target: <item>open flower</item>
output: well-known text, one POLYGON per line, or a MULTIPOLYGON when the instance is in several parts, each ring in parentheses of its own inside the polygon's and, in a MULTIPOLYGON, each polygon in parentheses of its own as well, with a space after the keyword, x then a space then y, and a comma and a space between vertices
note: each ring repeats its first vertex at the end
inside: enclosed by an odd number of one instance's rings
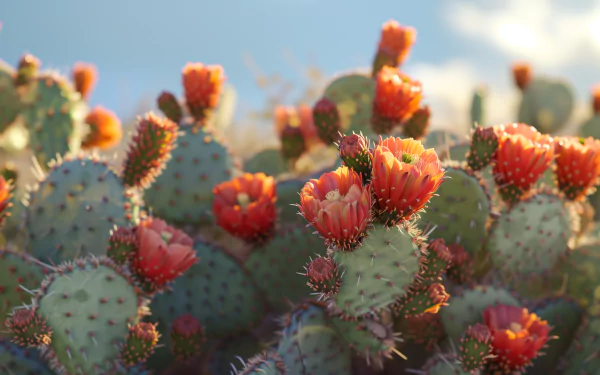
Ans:
POLYGON ((214 198, 213 203, 213 211, 218 225, 230 233, 248 242, 254 242, 268 238, 272 233, 276 218, 276 186, 273 177, 268 177, 263 173, 252 174, 248 173, 241 176, 213 187, 214 198))
POLYGON ((207 116, 209 111, 214 109, 218 104, 223 84, 226 78, 223 69, 220 65, 205 65, 201 63, 189 63, 183 68, 182 75, 182 80, 186 102, 191 115, 198 121, 203 121, 207 116))
POLYGON ((119 144, 123 136, 123 132, 120 120, 118 118, 115 113, 100 106, 97 106, 92 109, 85 119, 85 123, 89 125, 90 131, 82 143, 82 148, 86 149, 93 148, 98 148, 103 150, 112 148, 119 144))
POLYGON ((352 250, 362 239, 370 219, 370 211, 372 203, 370 185, 363 186, 363 182, 360 174, 344 166, 332 172, 323 174, 319 179, 312 179, 305 184, 300 193, 300 211, 306 219, 326 240, 327 244, 333 245, 342 250, 352 250))
POLYGON ((443 181, 444 173, 437 155, 433 149, 425 149, 421 143, 411 138, 404 139, 391 137, 380 141, 373 153, 373 164, 372 178, 373 190, 377 201, 377 205, 381 213, 390 224, 396 224, 400 221, 410 219, 412 215, 423 208, 437 190, 443 181))
POLYGON ((545 171, 551 166, 554 155, 554 148, 553 139, 546 135, 529 134, 525 135, 521 133, 512 134, 505 132, 500 135, 496 156, 496 162, 493 169, 495 181, 499 187, 499 191, 505 201, 510 203, 519 200, 536 182, 545 171))
POLYGON ((418 110, 422 97, 422 88, 420 82, 416 81, 412 81, 409 77, 401 73, 397 68, 387 67, 383 67, 376 77, 376 83, 375 96, 373 102, 373 112, 371 121, 373 130, 379 134, 388 134, 393 128, 409 118, 418 110))
POLYGON ((506 134, 514 135, 519 134, 534 142, 543 143, 547 141, 548 136, 541 133, 534 127, 523 123, 509 123, 507 124, 494 125, 492 128, 499 138, 500 137, 506 134))
POLYGON ((556 174, 560 190, 571 200, 578 200, 583 199, 598 182, 598 178, 600 175, 600 141, 590 137, 586 139, 581 139, 573 137, 561 137, 555 142, 556 164, 556 174))
POLYGON ((542 320, 535 314, 530 312, 525 308, 505 305, 489 306, 483 313, 485 325, 488 327, 492 335, 492 352, 496 357, 492 360, 497 368, 509 372, 519 371, 534 359, 550 338, 548 335, 552 328, 546 322, 542 320))
POLYGON ((412 47, 416 41, 416 31, 413 27, 403 26, 395 20, 390 20, 383 24, 381 32, 381 36, 378 47, 379 52, 384 53, 395 61, 394 67, 400 64, 407 58, 412 47))
POLYGON ((181 275, 194 264, 198 261, 195 250, 193 248, 193 240, 182 231, 176 229, 168 225, 165 221, 155 218, 148 218, 139 224, 136 230, 138 238, 139 247, 134 260, 134 264, 136 272, 143 280, 152 291, 158 290, 163 286, 181 275))

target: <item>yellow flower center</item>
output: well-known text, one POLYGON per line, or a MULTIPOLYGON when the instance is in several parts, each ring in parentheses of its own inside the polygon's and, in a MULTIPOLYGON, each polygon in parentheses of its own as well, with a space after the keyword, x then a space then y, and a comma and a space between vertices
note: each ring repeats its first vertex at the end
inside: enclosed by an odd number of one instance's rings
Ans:
POLYGON ((161 234, 162 240, 166 243, 169 243, 170 240, 173 236, 173 234, 169 232, 165 231, 161 232, 161 234))
POLYGON ((403 153, 402 156, 402 162, 406 164, 415 164, 418 160, 418 155, 403 153))
POLYGON ((329 201, 338 201, 342 199, 342 195, 340 194, 339 190, 336 189, 331 191, 326 194, 326 199, 329 201))
POLYGON ((511 322, 509 326, 509 330, 516 334, 517 333, 519 333, 522 329, 523 328, 521 324, 515 322, 511 322))
POLYGON ((251 202, 249 195, 245 193, 240 193, 238 194, 237 195, 237 201, 239 206, 243 208, 246 208, 251 202))

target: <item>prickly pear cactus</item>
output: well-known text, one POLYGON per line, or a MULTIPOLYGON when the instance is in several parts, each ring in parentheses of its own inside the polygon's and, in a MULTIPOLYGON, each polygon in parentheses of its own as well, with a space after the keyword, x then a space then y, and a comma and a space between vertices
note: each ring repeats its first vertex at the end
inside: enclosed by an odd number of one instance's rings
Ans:
POLYGON ((332 256, 334 261, 340 266, 341 280, 341 285, 333 301, 338 309, 346 315, 353 317, 359 317, 373 311, 379 310, 394 303, 396 299, 406 294, 406 290, 414 281, 416 276, 419 272, 419 258, 421 254, 421 244, 416 236, 410 230, 401 230, 395 227, 389 229, 380 224, 375 224, 368 237, 359 248, 351 252, 335 251, 332 256))
POLYGON ((323 305, 311 302, 302 304, 295 308, 293 312, 286 317, 279 344, 277 354, 282 360, 285 365, 286 373, 293 374, 347 374, 351 372, 351 352, 346 343, 328 323, 329 319, 323 305))
POLYGON ((94 158, 81 157, 75 158, 70 157, 54 164, 46 176, 41 180, 37 189, 30 194, 26 214, 26 226, 29 237, 29 250, 37 258, 45 262, 51 261, 56 263, 89 254, 100 255, 105 254, 111 229, 115 226, 125 226, 131 216, 130 196, 120 179, 107 162, 94 158))
POLYGON ((21 110, 21 102, 17 91, 14 85, 14 79, 15 71, 8 65, 0 60, 0 134, 2 134, 17 118, 21 110))
POLYGON ((333 316, 330 320, 330 324, 349 346, 360 355, 366 357, 369 363, 376 363, 382 367, 384 359, 390 358, 395 345, 395 337, 391 327, 380 322, 371 319, 351 320, 340 319, 333 316))
POLYGON ((564 375, 600 375, 600 318, 592 318, 581 327, 565 358, 564 375))
POLYGON ((480 373, 478 372, 471 373, 462 369, 462 367, 457 356, 452 354, 438 354, 428 360, 423 369, 423 375, 476 375, 480 373))
MULTIPOLYGON (((197 243, 195 247, 198 256, 201 260, 193 266, 181 277, 174 282, 173 289, 156 296, 151 303, 152 320, 157 322, 165 330, 170 330, 170 325, 176 317, 189 313, 196 317, 205 328, 206 335, 210 338, 218 338, 238 333, 255 327, 264 314, 265 309, 263 295, 256 286, 250 276, 235 259, 226 254, 224 249, 204 243, 197 243)), ((165 345, 170 349, 170 338, 164 337, 165 345)))
POLYGON ((560 262, 559 271, 563 276, 563 281, 566 294, 575 299, 585 308, 590 315, 595 316, 600 316, 600 244, 589 244, 570 251, 564 261, 560 262))
POLYGON ((526 123, 535 127, 542 133, 555 133, 564 127, 572 114, 574 106, 573 90, 570 85, 565 82, 543 78, 536 78, 528 83, 523 92, 523 97, 519 108, 518 117, 518 122, 526 123))
POLYGON ((254 155, 244 163, 244 171, 250 173, 257 173, 261 172, 267 175, 276 177, 288 171, 289 169, 289 163, 283 158, 279 149, 267 149, 261 151, 254 155))
POLYGON ((445 330, 449 337, 457 343, 464 331, 471 325, 483 322, 483 311, 489 306, 494 306, 498 304, 502 304, 512 306, 519 306, 520 304, 514 295, 505 289, 497 287, 479 285, 463 290, 453 291, 448 301, 448 305, 441 309, 439 313, 445 330))
POLYGON ((230 179, 233 173, 234 162, 226 147, 216 138, 214 133, 207 129, 194 128, 188 125, 180 127, 183 133, 178 139, 178 145, 171 153, 171 160, 167 161, 166 169, 156 180, 154 184, 144 192, 144 200, 147 205, 158 216, 172 223, 198 224, 212 221, 211 215, 212 193, 213 186, 230 179))
POLYGON ((483 86, 481 86, 476 88, 472 98, 471 109, 471 127, 485 124, 485 99, 487 95, 487 89, 483 86))
POLYGON ((591 137, 596 139, 600 139, 600 115, 596 114, 582 124, 579 130, 579 135, 584 138, 591 137))
POLYGON ((81 133, 77 123, 82 119, 82 110, 79 95, 75 92, 66 79, 57 75, 45 74, 37 77, 30 87, 22 114, 29 131, 30 147, 34 153, 39 164, 43 169, 47 169, 47 164, 58 155, 63 156, 70 152, 78 152, 81 141, 81 133))
POLYGON ((235 375, 286 375, 287 372, 285 364, 281 358, 275 352, 265 352, 249 359, 242 370, 235 373, 235 375))
POLYGON ((95 258, 91 257, 62 265, 44 281, 35 302, 34 306, 38 306, 38 314, 47 320, 47 325, 52 328, 51 344, 43 348, 44 355, 50 362, 52 368, 59 373, 74 374, 82 373, 91 375, 108 373, 120 367, 119 358, 121 351, 119 345, 124 343, 128 332, 128 324, 137 322, 144 309, 144 302, 138 294, 132 280, 125 271, 117 267, 107 257, 95 258))
POLYGON ((226 338, 216 345, 215 349, 207 363, 208 370, 207 373, 212 375, 223 374, 227 374, 231 373, 233 369, 240 372, 244 367, 244 362, 242 359, 250 358, 257 354, 261 351, 261 344, 254 335, 248 334, 242 334, 226 338))
POLYGON ((423 142, 425 149, 434 148, 439 155, 441 150, 450 146, 461 142, 463 137, 461 137, 457 134, 448 130, 441 130, 437 129, 439 130, 434 130, 428 133, 423 142))
POLYGON ((309 296, 312 291, 306 286, 306 279, 297 273, 303 273, 306 262, 310 255, 324 253, 326 249, 324 243, 316 236, 312 235, 306 228, 296 227, 282 229, 267 245, 254 248, 249 258, 245 261, 244 265, 262 292, 266 299, 277 312, 282 313, 288 310, 291 303, 296 303, 309 296))
POLYGON ((38 350, 30 348, 25 349, 15 345, 8 341, 9 340, 0 339, 0 373, 10 375, 52 375, 54 374, 43 361, 40 356, 38 350))
POLYGON ((443 238, 448 245, 456 243, 462 245, 470 255, 475 256, 484 243, 487 233, 486 225, 491 212, 491 202, 485 184, 472 171, 458 167, 448 167, 446 171, 447 180, 438 188, 437 196, 431 199, 425 212, 421 214, 421 218, 418 224, 421 230, 433 229, 432 238, 443 238))
MULTIPOLYGON (((33 296, 32 291, 39 287, 44 277, 44 268, 33 259, 24 254, 6 250, 0 249, 0 320, 4 320, 11 311, 17 306, 31 303, 33 296)), ((3 336, 4 331, 0 331, 0 336, 3 336)))
POLYGON ((346 134, 358 133, 362 132, 366 137, 373 133, 370 126, 372 111, 372 104, 375 93, 375 81, 366 75, 358 74, 348 74, 337 77, 333 80, 325 90, 324 97, 336 103, 340 115, 342 132, 346 134))

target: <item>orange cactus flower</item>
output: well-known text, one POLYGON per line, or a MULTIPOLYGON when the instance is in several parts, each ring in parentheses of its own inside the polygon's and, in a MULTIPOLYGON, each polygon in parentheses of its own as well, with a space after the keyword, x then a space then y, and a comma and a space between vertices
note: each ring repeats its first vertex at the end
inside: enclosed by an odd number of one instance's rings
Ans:
POLYGON ((592 188, 598 184, 598 178, 600 175, 600 141, 590 137, 585 139, 580 139, 573 137, 562 137, 557 139, 555 143, 556 163, 556 168, 555 172, 560 190, 571 200, 582 200, 590 193, 592 188))
POLYGON ((370 185, 363 186, 362 175, 344 166, 332 172, 323 174, 319 179, 312 179, 305 184, 300 193, 300 202, 299 209, 305 218, 326 241, 327 245, 332 245, 339 249, 346 251, 354 249, 364 237, 366 229, 371 217, 370 211, 372 204, 370 185))
POLYGON ((96 66, 92 64, 81 62, 77 62, 74 66, 72 72, 72 77, 76 91, 80 93, 81 97, 85 100, 87 100, 95 87, 98 77, 96 66))
POLYGON ((277 199, 276 192, 276 185, 273 177, 260 173, 253 174, 245 173, 244 175, 218 185, 213 188, 214 199, 213 204, 213 211, 218 225, 228 232, 248 242, 260 241, 268 238, 272 233, 277 215, 275 203, 277 199))
POLYGON ((86 149, 95 148, 103 149, 103 150, 112 148, 118 145, 123 136, 123 132, 121 122, 115 113, 100 106, 97 106, 92 109, 85 119, 85 123, 90 126, 90 131, 82 143, 82 148, 86 149))
POLYGON ((207 117, 209 112, 214 109, 218 105, 223 84, 226 78, 223 69, 220 65, 205 65, 201 63, 189 63, 182 69, 182 80, 186 102, 191 115, 198 121, 202 121, 207 117))
POLYGON ((510 123, 506 124, 494 125, 492 128, 499 138, 500 137, 505 134, 509 134, 514 135, 519 134, 535 142, 545 142, 548 137, 540 133, 535 127, 522 123, 510 123))
POLYGON ((492 360, 496 369, 511 373, 522 370, 525 366, 529 365, 549 339, 548 335, 551 330, 550 326, 536 315, 521 307, 502 305, 488 307, 483 313, 485 325, 489 328, 492 335, 492 353, 496 356, 492 360))
POLYGON ((193 240, 182 231, 169 226, 165 221, 155 218, 148 218, 137 226, 137 233, 139 246, 134 261, 135 271, 143 280, 151 291, 159 290, 165 285, 181 275, 198 261, 193 245, 193 240))
POLYGON ((595 114, 600 115, 600 83, 593 88, 592 93, 592 102, 593 110, 595 114))
POLYGON ((395 20, 389 20, 382 25, 381 36, 378 47, 378 52, 386 55, 394 62, 393 67, 403 63, 410 53, 412 47, 415 43, 417 34, 415 29, 413 27, 403 26, 395 20))
POLYGON ((528 137, 520 133, 515 134, 511 134, 504 132, 499 141, 496 156, 496 161, 493 169, 495 181, 499 187, 499 191, 505 201, 509 203, 512 203, 520 199, 524 193, 528 192, 544 172, 551 166, 554 155, 554 148, 553 139, 546 135, 532 135, 528 137))
POLYGON ((433 149, 425 149, 421 143, 411 138, 404 139, 392 137, 380 141, 375 148, 372 156, 373 160, 372 182, 377 204, 381 214, 387 216, 388 223, 394 225, 401 221, 410 219, 413 215, 424 207, 443 182, 444 174, 439 158, 433 149))
POLYGON ((376 77, 376 83, 375 96, 373 102, 372 126, 375 131, 380 134, 388 134, 393 128, 409 118, 418 110, 422 97, 422 88, 420 82, 416 81, 412 81, 409 77, 401 73, 397 68, 387 67, 383 67, 376 77))
POLYGON ((532 79, 532 70, 531 65, 527 63, 517 62, 512 65, 512 69, 513 77, 515 84, 520 90, 524 90, 531 81, 532 79))
POLYGON ((0 176, 0 225, 4 219, 11 214, 7 211, 12 205, 11 201, 12 195, 11 190, 12 192, 12 184, 7 181, 3 176, 0 176))

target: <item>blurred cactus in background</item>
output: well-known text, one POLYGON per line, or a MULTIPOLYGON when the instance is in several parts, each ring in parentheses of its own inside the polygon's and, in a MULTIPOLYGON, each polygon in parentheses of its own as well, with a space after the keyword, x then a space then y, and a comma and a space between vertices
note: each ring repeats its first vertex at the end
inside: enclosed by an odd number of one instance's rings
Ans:
POLYGON ((566 82, 539 76, 528 62, 514 63, 511 77, 521 99, 512 123, 488 124, 487 103, 491 89, 482 84, 472 89, 469 134, 437 127, 430 120, 436 108, 428 102, 428 87, 401 69, 417 40, 417 30, 392 20, 383 25, 370 72, 354 70, 326 78, 316 69, 307 69, 307 89, 294 101, 288 97, 289 83, 254 70, 258 85, 268 93, 265 110, 252 113, 245 130, 235 121, 237 95, 222 66, 189 61, 172 80, 183 89, 182 98, 167 90, 155 93, 157 111, 143 111, 135 121, 121 121, 110 109, 87 104, 100 75, 92 64, 76 63, 69 79, 43 69, 42 61, 26 53, 15 67, 0 64, 0 310, 5 326, 0 332, 0 372, 9 374, 88 375, 357 374, 583 375, 600 373, 600 236, 598 228, 600 169, 600 89, 592 89, 591 116, 574 134, 563 134, 574 107, 573 89, 566 82), (251 124, 268 121, 271 134, 257 133, 251 124))

